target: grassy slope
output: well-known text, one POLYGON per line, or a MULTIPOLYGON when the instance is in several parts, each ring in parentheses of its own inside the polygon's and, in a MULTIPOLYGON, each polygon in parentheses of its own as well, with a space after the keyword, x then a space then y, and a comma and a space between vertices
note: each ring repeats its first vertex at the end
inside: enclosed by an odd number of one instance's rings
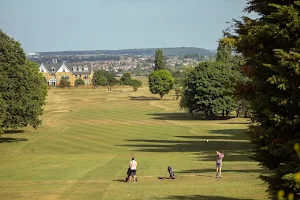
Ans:
POLYGON ((37 130, 26 129, 26 133, 7 134, 0 139, 0 199, 59 199, 63 200, 68 199, 161 199, 194 200, 198 199, 219 200, 250 199, 266 199, 264 191, 267 187, 257 177, 262 171, 257 164, 248 158, 250 146, 245 133, 246 125, 239 123, 239 119, 232 119, 228 121, 210 121, 198 120, 178 110, 178 103, 171 95, 167 95, 163 101, 156 100, 156 96, 150 94, 147 88, 142 88, 136 93, 132 92, 131 88, 118 88, 114 91, 108 91, 102 88, 93 91, 88 89, 50 90, 43 120, 43 125, 37 130), (135 156, 138 162, 138 174, 139 180, 137 184, 130 184, 122 182, 126 175, 127 166, 131 156, 135 156), (215 150, 224 150, 226 154, 223 166, 223 179, 215 179, 215 150), (167 165, 174 166, 176 173, 176 180, 158 179, 158 177, 167 176, 167 165))

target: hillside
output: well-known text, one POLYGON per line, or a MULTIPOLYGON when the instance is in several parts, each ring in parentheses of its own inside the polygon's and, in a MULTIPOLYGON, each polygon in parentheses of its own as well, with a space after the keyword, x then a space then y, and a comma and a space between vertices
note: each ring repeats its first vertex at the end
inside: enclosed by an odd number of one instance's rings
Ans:
MULTIPOLYGON (((48 52, 37 52, 42 56, 70 56, 70 55, 74 56, 83 55, 81 56, 92 55, 132 55, 152 56, 154 55, 157 48, 144 48, 142 49, 130 49, 110 50, 97 50, 77 51, 68 51, 48 52)), ((214 52, 211 51, 206 49, 193 47, 178 47, 174 48, 161 48, 165 56, 177 56, 189 54, 197 54, 210 56, 208 55, 214 55, 214 52)))

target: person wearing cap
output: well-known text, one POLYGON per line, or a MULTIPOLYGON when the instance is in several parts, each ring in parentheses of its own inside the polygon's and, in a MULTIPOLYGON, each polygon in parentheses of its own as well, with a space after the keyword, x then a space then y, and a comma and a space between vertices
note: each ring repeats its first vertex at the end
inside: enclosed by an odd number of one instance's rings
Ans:
POLYGON ((136 180, 136 174, 137 164, 137 160, 136 162, 134 157, 132 157, 132 159, 129 164, 130 172, 131 170, 131 175, 129 179, 129 183, 131 182, 131 178, 133 177, 133 181, 135 184, 136 180))

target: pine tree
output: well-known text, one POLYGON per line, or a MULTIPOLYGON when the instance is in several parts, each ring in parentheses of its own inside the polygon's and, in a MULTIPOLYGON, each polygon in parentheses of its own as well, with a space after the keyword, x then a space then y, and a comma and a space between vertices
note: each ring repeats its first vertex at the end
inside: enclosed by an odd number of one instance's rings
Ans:
POLYGON ((166 68, 166 64, 164 58, 164 56, 162 50, 156 50, 155 57, 155 62, 154 60, 155 65, 154 70, 165 70, 166 68))
POLYGON ((235 32, 231 36, 237 40, 235 45, 238 52, 242 53, 245 58, 247 63, 245 67, 251 80, 248 85, 244 85, 242 93, 245 99, 249 100, 251 104, 253 124, 250 129, 251 140, 255 147, 255 160, 259 161, 264 168, 272 170, 273 174, 270 176, 261 176, 269 185, 268 191, 272 199, 282 198, 283 199, 300 199, 300 165, 299 158, 294 150, 295 144, 295 150, 299 151, 300 133, 300 106, 299 102, 300 96, 300 67, 299 63, 300 57, 300 2, 291 0, 250 0, 245 10, 249 12, 253 11, 259 14, 258 19, 252 19, 248 17, 243 17, 242 21, 235 21, 235 32))

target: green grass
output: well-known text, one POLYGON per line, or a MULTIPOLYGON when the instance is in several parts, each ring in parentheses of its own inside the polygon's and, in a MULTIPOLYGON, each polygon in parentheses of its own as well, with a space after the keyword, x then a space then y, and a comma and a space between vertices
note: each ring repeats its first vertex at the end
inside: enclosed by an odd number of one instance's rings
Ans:
POLYGON ((172 94, 165 96, 164 100, 157 100, 157 96, 150 94, 146 87, 140 88, 138 92, 134 92, 128 87, 120 87, 111 92, 102 87, 96 90, 82 89, 50 89, 43 118, 43 124, 37 131, 27 127, 24 132, 4 134, 0 139, 0 199, 5 200, 20 199, 53 200, 78 199, 83 200, 104 199, 149 199, 162 200, 166 199, 185 200, 207 199, 212 200, 266 199, 266 185, 257 177, 262 173, 267 173, 259 168, 256 162, 249 158, 251 146, 245 131, 247 127, 244 119, 216 120, 199 120, 198 116, 193 117, 179 110, 177 101, 172 94), (124 183, 128 164, 133 155, 138 162, 138 182, 134 184, 124 183), (223 166, 223 179, 215 179, 215 150, 226 151, 223 166), (167 168, 170 164, 175 170, 176 180, 158 178, 167 176, 167 168))

